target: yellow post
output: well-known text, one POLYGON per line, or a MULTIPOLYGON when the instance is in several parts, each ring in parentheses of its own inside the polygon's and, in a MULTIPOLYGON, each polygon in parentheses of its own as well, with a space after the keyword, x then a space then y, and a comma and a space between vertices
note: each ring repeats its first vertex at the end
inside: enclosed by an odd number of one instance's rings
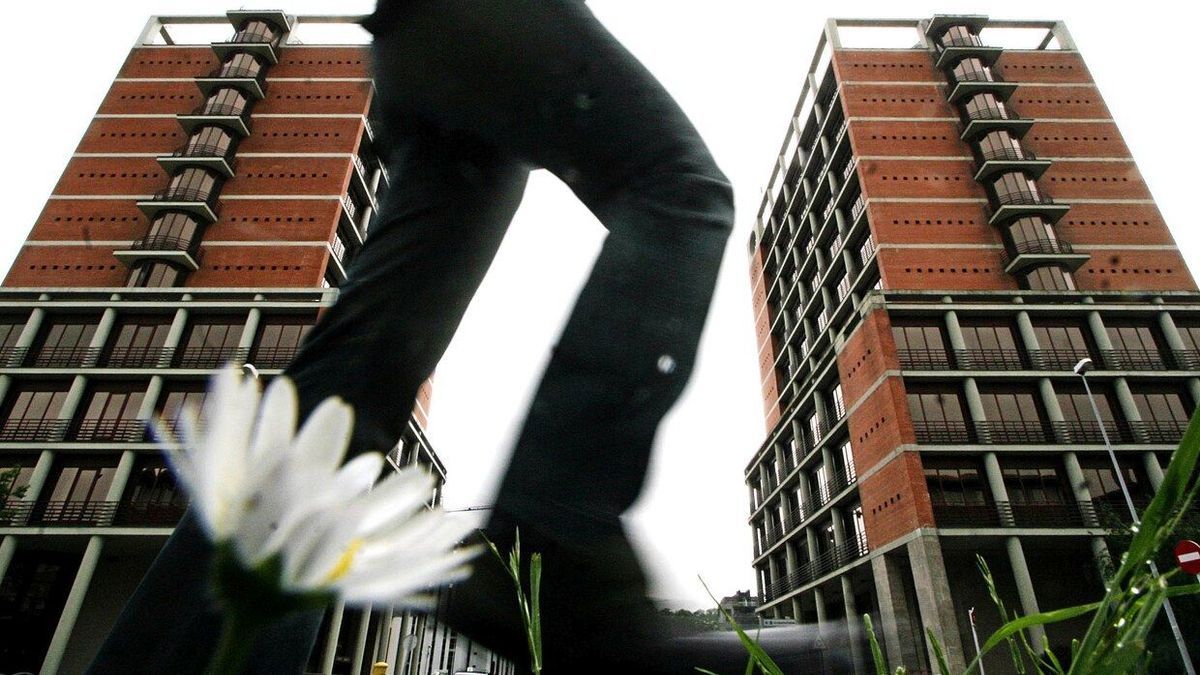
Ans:
POLYGON ((371 675, 387 675, 388 667, 389 667, 388 663, 382 661, 373 664, 371 668, 371 675))

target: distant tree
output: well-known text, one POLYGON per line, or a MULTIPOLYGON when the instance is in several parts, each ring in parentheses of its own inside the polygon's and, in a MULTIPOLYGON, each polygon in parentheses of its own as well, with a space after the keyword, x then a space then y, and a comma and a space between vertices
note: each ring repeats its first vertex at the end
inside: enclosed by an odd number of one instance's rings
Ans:
POLYGON ((13 467, 0 472, 0 523, 7 522, 11 516, 11 509, 9 505, 10 499, 19 499, 23 497, 28 486, 15 486, 15 483, 19 476, 20 472, 20 467, 13 467))

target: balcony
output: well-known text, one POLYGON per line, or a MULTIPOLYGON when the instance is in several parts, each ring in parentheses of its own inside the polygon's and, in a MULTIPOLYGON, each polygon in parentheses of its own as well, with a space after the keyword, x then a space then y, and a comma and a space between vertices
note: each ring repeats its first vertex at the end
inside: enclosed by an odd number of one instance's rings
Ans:
POLYGON ((1033 268, 1049 265, 1055 265, 1074 271, 1080 268, 1091 256, 1086 253, 1076 253, 1069 243, 1055 239, 1033 239, 1017 243, 1004 255, 1005 272, 1013 275, 1021 273, 1033 268))
POLYGON ((169 188, 155 194, 151 199, 138 201, 136 206, 152 221, 160 214, 167 211, 184 213, 190 215, 205 224, 211 224, 217 220, 218 214, 216 203, 217 199, 217 190, 202 190, 187 188, 169 188))
POLYGON ((864 214, 866 210, 866 200, 864 195, 860 194, 853 203, 850 209, 850 217, 851 223, 856 222, 860 216, 864 214))
POLYGON ((260 347, 253 351, 248 362, 260 369, 281 369, 288 366, 299 352, 299 347, 260 347))
POLYGON ((249 107, 239 106, 205 103, 188 113, 177 115, 177 121, 186 133, 191 134, 198 128, 202 126, 215 126, 228 130, 242 138, 248 137, 250 133, 249 120, 249 107))
POLYGON ((1035 445, 1051 444, 1094 445, 1103 444, 1106 433, 1111 444, 1155 444, 1178 445, 1188 424, 1187 420, 1119 421, 1106 420, 1102 426, 1094 421, 1057 421, 1033 420, 1029 421, 922 421, 913 423, 917 442, 922 444, 941 445, 972 444, 1035 445))
POLYGON ((172 349, 161 347, 112 347, 101 359, 101 363, 104 367, 113 368, 154 368, 168 366, 172 349))
POLYGON ((1023 148, 1011 145, 998 148, 992 148, 981 151, 981 164, 974 177, 976 181, 982 183, 999 174, 1019 171, 1036 180, 1041 177, 1052 164, 1047 160, 1040 160, 1031 152, 1023 148))
POLYGON ((859 255, 860 261, 864 267, 868 264, 870 260, 876 253, 876 247, 872 237, 868 234, 859 250, 859 255))
POLYGON ((238 364, 245 363, 249 350, 240 348, 228 347, 204 347, 200 348, 183 348, 176 356, 173 364, 175 368, 196 369, 213 369, 222 367, 228 363, 238 364))
POLYGON ((176 174, 181 168, 190 167, 202 167, 225 178, 232 178, 235 174, 235 165, 231 155, 232 147, 205 144, 193 145, 189 144, 177 150, 168 156, 162 156, 157 159, 158 163, 170 174, 176 174))
POLYGON ((967 71, 951 83, 951 91, 948 97, 948 101, 953 104, 958 104, 980 93, 992 93, 998 100, 1007 101, 1017 89, 1018 84, 1006 82, 1003 77, 989 69, 979 71, 967 71))
POLYGON ((186 510, 186 506, 168 503, 150 503, 107 501, 54 501, 40 502, 13 500, 4 506, 6 517, 0 521, 0 526, 17 527, 94 527, 127 526, 174 527, 186 510))
POLYGON ((986 107, 964 113, 964 129, 960 139, 966 142, 972 142, 992 132, 1003 130, 1018 139, 1023 138, 1035 122, 1030 119, 1026 119, 1006 108, 986 107))
POLYGON ((88 367, 96 362, 100 350, 95 348, 83 346, 60 346, 56 347, 42 347, 33 354, 32 358, 28 358, 19 365, 24 367, 41 368, 71 368, 88 367))
POLYGON ((63 439, 69 425, 69 420, 46 418, 25 418, 21 419, 8 419, 0 423, 0 441, 9 442, 58 441, 63 439))
POLYGON ((293 23, 287 14, 280 10, 249 10, 239 9, 226 11, 226 16, 233 25, 240 26, 252 21, 262 21, 269 24, 279 30, 281 34, 289 31, 293 28, 293 23))
POLYGON ((1052 198, 1031 192, 1014 192, 996 195, 996 206, 988 206, 989 225, 994 227, 1002 225, 1022 217, 1033 216, 1040 216, 1051 224, 1057 223, 1067 212, 1071 206, 1064 204, 1058 204, 1052 198))
POLYGON ((978 504, 953 504, 935 501, 933 505, 934 517, 939 528, 980 528, 1015 527, 1036 529, 1045 528, 1059 529, 1068 528, 1098 528, 1100 524, 1093 502, 1067 502, 1017 503, 1006 501, 978 504))
POLYGON ((115 250, 112 255, 131 268, 143 261, 148 260, 169 262, 191 271, 198 270, 200 263, 199 236, 190 239, 150 234, 139 240, 131 243, 128 248, 115 250))
POLYGON ((84 442, 141 442, 147 440, 146 421, 135 419, 111 419, 97 418, 89 419, 85 418, 77 421, 72 427, 68 436, 70 440, 84 442))
POLYGON ((839 546, 835 546, 819 554, 815 559, 798 564, 796 570, 767 585, 764 590, 768 601, 781 597, 843 567, 867 555, 870 550, 864 537, 854 537, 839 546))
POLYGON ((195 80, 197 86, 206 98, 211 96, 221 89, 235 89, 241 92, 248 99, 252 101, 262 100, 266 96, 267 87, 264 68, 248 68, 224 65, 195 80))
POLYGON ((278 49, 281 39, 281 34, 265 31, 239 31, 228 40, 220 42, 213 42, 212 47, 217 56, 222 62, 238 54, 251 54, 271 64, 278 64, 278 49))

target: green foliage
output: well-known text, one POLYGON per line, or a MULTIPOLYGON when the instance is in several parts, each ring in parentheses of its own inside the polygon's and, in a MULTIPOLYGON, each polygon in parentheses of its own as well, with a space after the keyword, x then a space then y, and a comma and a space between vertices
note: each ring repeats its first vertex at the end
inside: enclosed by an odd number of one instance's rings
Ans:
POLYGON ((26 494, 27 486, 13 487, 20 474, 21 467, 13 467, 0 472, 0 522, 7 521, 11 516, 11 510, 8 506, 9 499, 20 499, 26 494))
POLYGON ((518 603, 527 638, 533 674, 538 675, 542 672, 542 627, 540 611, 540 593, 542 570, 542 558, 541 553, 530 554, 529 573, 529 593, 526 594, 521 576, 521 558, 519 528, 515 534, 514 544, 507 557, 501 554, 496 545, 485 537, 485 540, 496 558, 514 581, 518 603))

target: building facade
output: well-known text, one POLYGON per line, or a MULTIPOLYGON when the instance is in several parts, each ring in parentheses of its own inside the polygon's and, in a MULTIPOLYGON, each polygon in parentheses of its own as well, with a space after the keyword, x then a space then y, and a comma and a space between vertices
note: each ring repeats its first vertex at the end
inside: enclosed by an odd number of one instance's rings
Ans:
MULTIPOLYGON (((892 664, 932 673, 923 631, 931 628, 959 668, 972 650, 968 608, 978 607, 982 636, 999 627, 974 559, 978 553, 989 563, 1006 604, 1025 614, 1096 600, 1102 591, 1106 525, 1129 519, 1102 436, 1109 436, 1136 502, 1150 499, 1200 397, 1200 294, 1067 28, 1056 21, 991 21, 981 16, 937 16, 930 20, 829 20, 762 200, 749 251, 767 433, 746 469, 761 616, 832 626, 871 613, 892 664), (842 41, 852 33, 901 35, 900 47, 849 48, 842 41), (1092 358, 1096 413, 1073 367, 1081 358, 1092 358)), ((1053 625, 1047 636, 1060 655, 1082 626, 1079 622, 1053 625)), ((858 672, 868 672, 862 641, 831 636, 832 648, 851 650, 858 672)), ((1006 673, 1006 655, 997 655, 986 670, 1006 673)))
MULTIPOLYGON (((363 243, 388 174, 374 147, 370 114, 373 89, 364 45, 292 39, 298 27, 352 30, 359 17, 295 17, 276 11, 236 11, 217 17, 153 17, 133 47, 0 288, 0 469, 15 468, 23 496, 6 501, 0 523, 0 672, 82 672, 187 504, 145 427, 153 416, 172 420, 181 407, 202 402, 208 375, 224 363, 251 364, 264 380, 280 373, 323 308, 332 304, 349 260, 363 243), (180 38, 198 31, 212 33, 211 41, 180 38)), ((432 617, 403 616, 383 607, 365 611, 331 607, 308 669, 311 673, 368 673, 371 662, 388 660, 390 673, 414 675, 468 669, 496 673, 508 666, 476 648, 450 646, 449 633, 432 617)), ((422 432, 431 391, 426 383, 413 409, 404 437, 387 456, 392 467, 419 464, 439 477, 437 503, 446 471, 422 432)))

